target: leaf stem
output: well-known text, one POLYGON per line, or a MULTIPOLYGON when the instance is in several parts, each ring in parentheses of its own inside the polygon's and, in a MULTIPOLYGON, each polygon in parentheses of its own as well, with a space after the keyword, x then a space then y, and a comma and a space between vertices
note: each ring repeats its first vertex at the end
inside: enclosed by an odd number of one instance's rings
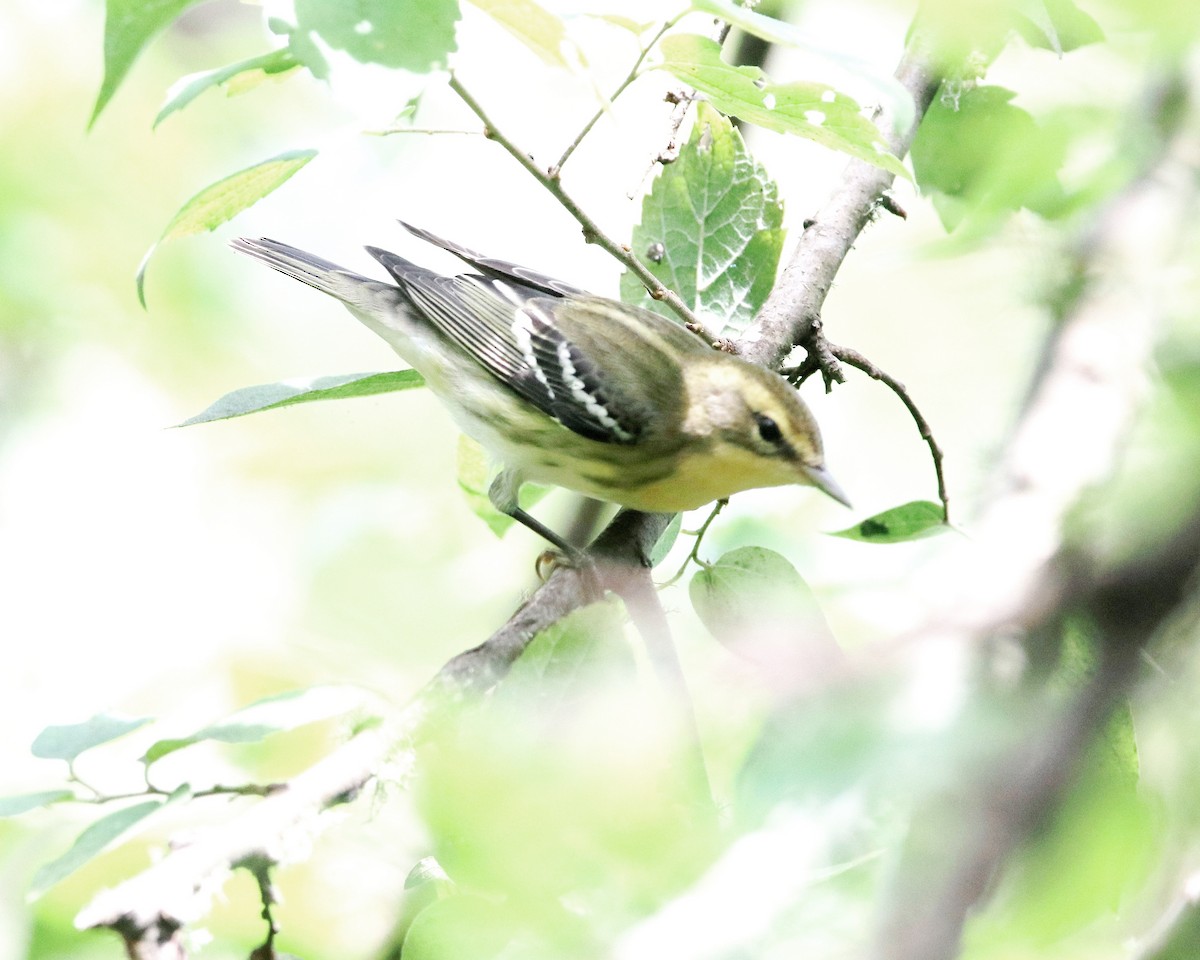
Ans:
POLYGON ((702 524, 694 533, 695 541, 692 549, 675 574, 667 580, 657 585, 661 590, 672 585, 680 580, 690 564, 694 562, 698 565, 706 568, 711 565, 699 558, 699 550, 704 537, 709 527, 728 503, 728 499, 724 498, 715 502, 708 516, 702 524))

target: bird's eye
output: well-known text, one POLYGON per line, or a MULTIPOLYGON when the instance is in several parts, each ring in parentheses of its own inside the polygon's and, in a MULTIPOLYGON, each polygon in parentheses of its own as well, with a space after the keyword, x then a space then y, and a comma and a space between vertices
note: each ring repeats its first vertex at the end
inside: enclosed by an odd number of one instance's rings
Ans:
POLYGON ((773 444, 779 443, 782 439, 782 433, 776 421, 770 417, 763 414, 754 414, 755 419, 760 437, 763 441, 773 444))

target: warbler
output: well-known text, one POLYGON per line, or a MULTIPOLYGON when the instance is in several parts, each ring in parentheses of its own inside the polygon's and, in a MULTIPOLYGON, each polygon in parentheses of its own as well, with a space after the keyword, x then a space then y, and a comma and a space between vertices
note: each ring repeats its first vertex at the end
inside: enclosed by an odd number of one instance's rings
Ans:
POLYGON ((825 467, 819 428, 806 405, 784 378, 710 345, 678 323, 647 310, 594 295, 521 266, 482 255, 401 221, 409 232, 452 253, 476 272, 444 277, 381 248, 365 248, 390 273, 393 283, 368 278, 292 246, 265 238, 232 240, 232 247, 338 300, 422 375, 462 428, 502 465, 488 492, 492 504, 570 555, 576 550, 518 505, 518 491, 525 481, 556 485, 639 511, 678 513, 747 489, 796 483, 814 486, 848 507, 850 502, 825 467))

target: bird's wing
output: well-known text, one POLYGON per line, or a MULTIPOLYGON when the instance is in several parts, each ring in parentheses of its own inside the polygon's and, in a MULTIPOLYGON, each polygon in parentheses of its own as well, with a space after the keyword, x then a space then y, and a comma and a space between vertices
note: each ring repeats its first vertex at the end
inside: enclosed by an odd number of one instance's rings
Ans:
MULTIPOLYGON (((617 444, 635 442, 647 425, 646 405, 629 389, 620 391, 600 377, 593 354, 599 341, 594 338, 590 346, 569 336, 559 319, 586 309, 588 301, 561 295, 546 295, 550 279, 540 277, 536 285, 523 276, 539 277, 511 264, 502 278, 493 275, 445 277, 387 251, 368 246, 367 250, 387 269, 411 303, 438 332, 470 356, 516 394, 568 428, 589 439, 617 444)), ((483 261, 471 263, 483 270, 483 261)))
POLYGON ((503 260, 484 256, 452 241, 446 240, 424 229, 400 220, 401 226, 414 235, 453 254, 488 277, 505 281, 516 282, 550 296, 587 296, 586 292, 562 281, 539 273, 529 268, 503 260))

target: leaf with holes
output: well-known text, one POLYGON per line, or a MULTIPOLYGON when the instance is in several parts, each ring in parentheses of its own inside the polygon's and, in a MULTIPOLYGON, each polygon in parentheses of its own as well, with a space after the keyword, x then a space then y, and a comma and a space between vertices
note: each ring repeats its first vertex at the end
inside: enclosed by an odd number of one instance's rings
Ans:
POLYGON ((915 109, 911 95, 897 79, 880 71, 878 64, 863 58, 821 45, 792 24, 764 14, 741 0, 691 0, 692 8, 710 13, 719 19, 767 42, 804 51, 806 61, 819 64, 824 61, 839 70, 851 74, 871 88, 893 119, 894 130, 908 130, 915 119, 915 109))
MULTIPOLYGON (((633 229, 633 249, 654 275, 704 320, 714 319, 714 332, 739 332, 753 319, 772 288, 783 243, 783 210, 776 185, 748 152, 740 134, 727 118, 703 103, 698 105, 695 127, 678 160, 663 169, 643 203, 640 223, 633 229)), ((627 271, 620 280, 623 299, 675 318, 658 301, 651 299, 637 276, 627 271)))
POLYGON ((423 73, 444 65, 455 48, 455 25, 460 15, 457 0, 358 0, 354 3, 332 2, 328 0, 295 0, 294 8, 299 31, 316 34, 332 48, 344 51, 358 61, 423 73))
POLYGON ((708 96, 716 107, 725 113, 777 132, 794 134, 875 165, 905 178, 911 178, 902 162, 888 150, 880 131, 863 113, 855 101, 825 84, 812 82, 770 83, 759 68, 751 66, 732 66, 721 59, 721 47, 708 37, 681 34, 667 37, 661 44, 664 69, 708 96))

